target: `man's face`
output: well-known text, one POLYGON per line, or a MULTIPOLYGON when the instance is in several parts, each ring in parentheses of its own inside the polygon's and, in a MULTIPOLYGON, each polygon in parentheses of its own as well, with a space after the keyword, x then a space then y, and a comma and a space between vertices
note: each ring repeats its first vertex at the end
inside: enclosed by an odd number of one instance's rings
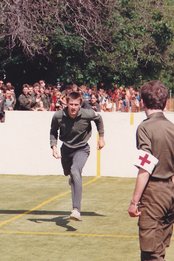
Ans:
POLYGON ((92 104, 96 103, 97 99, 95 95, 92 95, 91 98, 91 102, 92 104))
POLYGON ((33 92, 33 87, 29 87, 28 90, 29 94, 32 94, 33 92))
POLYGON ((81 99, 79 98, 77 99, 69 99, 68 104, 67 102, 68 114, 71 118, 75 118, 77 115, 80 109, 81 105, 81 99))
POLYGON ((7 98, 11 98, 11 91, 10 90, 6 90, 5 97, 7 98))
POLYGON ((26 96, 28 93, 28 88, 26 87, 23 88, 23 92, 26 96))

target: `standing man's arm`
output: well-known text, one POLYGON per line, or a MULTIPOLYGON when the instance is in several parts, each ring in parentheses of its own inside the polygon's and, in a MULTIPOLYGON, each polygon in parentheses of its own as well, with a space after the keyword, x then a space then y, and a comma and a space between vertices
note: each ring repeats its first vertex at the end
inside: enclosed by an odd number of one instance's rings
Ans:
POLYGON ((141 213, 138 209, 138 204, 140 200, 142 195, 150 176, 148 172, 143 169, 140 168, 138 174, 136 181, 135 187, 131 202, 130 201, 130 205, 128 209, 128 212, 131 217, 138 217, 141 213))
POLYGON ((50 146, 52 150, 52 154, 54 158, 55 157, 57 159, 61 157, 58 152, 57 147, 58 135, 58 131, 59 127, 58 120, 55 114, 54 115, 52 119, 50 131, 50 146))
POLYGON ((138 175, 137 177, 134 191, 133 196, 128 209, 128 212, 131 217, 138 217, 141 213, 138 209, 138 204, 141 199, 142 195, 147 184, 150 176, 152 174, 155 167, 158 162, 158 159, 151 154, 151 141, 146 130, 143 128, 139 127, 137 131, 137 146, 138 152, 135 167, 136 165, 139 169, 138 175))

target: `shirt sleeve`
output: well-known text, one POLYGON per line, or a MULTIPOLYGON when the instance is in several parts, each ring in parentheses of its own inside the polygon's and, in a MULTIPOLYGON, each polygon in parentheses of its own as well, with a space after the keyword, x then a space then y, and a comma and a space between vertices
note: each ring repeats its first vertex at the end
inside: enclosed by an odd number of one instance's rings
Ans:
POLYGON ((103 137, 104 135, 104 125, 102 117, 98 112, 92 111, 94 112, 94 116, 93 119, 96 125, 97 129, 98 132, 100 137, 103 137))
POLYGON ((148 133, 148 132, 144 127, 140 125, 137 130, 136 136, 137 146, 138 151, 137 149, 136 161, 134 165, 139 168, 141 168, 148 172, 150 174, 152 174, 153 171, 158 162, 158 160, 157 158, 153 156, 152 150, 152 146, 150 136, 148 133))
POLYGON ((53 116, 51 123, 50 134, 50 147, 52 148, 53 146, 57 146, 58 133, 59 127, 60 129, 60 125, 56 112, 53 116))
POLYGON ((148 152, 152 154, 152 146, 150 137, 147 131, 144 127, 140 125, 137 130, 136 135, 136 145, 138 150, 143 150, 148 152))

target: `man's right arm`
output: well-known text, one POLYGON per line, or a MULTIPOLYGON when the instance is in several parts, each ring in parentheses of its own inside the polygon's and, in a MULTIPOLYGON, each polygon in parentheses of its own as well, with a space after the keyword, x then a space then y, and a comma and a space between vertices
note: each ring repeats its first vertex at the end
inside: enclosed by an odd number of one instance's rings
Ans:
POLYGON ((131 217, 137 217, 142 214, 141 213, 138 209, 138 204, 140 200, 147 183, 149 179, 150 174, 146 171, 145 170, 140 168, 138 174, 136 181, 136 182, 133 195, 128 209, 128 212, 131 217))
POLYGON ((52 146, 52 153, 53 157, 55 157, 57 159, 61 158, 60 154, 58 152, 57 146, 52 146))
POLYGON ((56 159, 60 158, 60 156, 57 149, 58 133, 59 127, 60 127, 58 123, 58 120, 56 112, 53 116, 51 123, 50 134, 50 146, 52 150, 52 154, 54 158, 55 157, 56 159))

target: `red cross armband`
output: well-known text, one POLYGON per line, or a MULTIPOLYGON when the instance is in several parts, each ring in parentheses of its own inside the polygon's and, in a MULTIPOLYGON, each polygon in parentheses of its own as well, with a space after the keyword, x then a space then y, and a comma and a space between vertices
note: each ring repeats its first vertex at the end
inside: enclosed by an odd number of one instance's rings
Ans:
POLYGON ((154 168, 157 164, 158 163, 158 159, 151 154, 146 151, 140 150, 138 150, 138 151, 135 164, 134 165, 139 168, 141 168, 148 172, 150 174, 152 174, 154 168))

